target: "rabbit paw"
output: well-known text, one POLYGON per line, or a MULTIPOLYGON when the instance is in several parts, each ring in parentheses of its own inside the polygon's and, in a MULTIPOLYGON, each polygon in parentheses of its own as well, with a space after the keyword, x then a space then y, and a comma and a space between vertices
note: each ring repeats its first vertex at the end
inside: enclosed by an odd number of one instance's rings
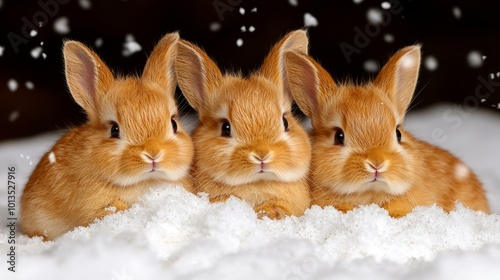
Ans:
POLYGON ((268 218, 277 220, 285 217, 289 215, 291 215, 291 211, 286 206, 284 202, 274 201, 269 201, 263 203, 255 208, 256 213, 257 211, 258 218, 268 217, 268 218))

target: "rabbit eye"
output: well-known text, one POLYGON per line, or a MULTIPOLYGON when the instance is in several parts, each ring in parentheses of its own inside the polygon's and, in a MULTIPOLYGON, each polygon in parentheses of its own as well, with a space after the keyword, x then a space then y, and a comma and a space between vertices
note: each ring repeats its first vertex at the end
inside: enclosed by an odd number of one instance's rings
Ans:
POLYGON ((172 116, 171 121, 172 127, 174 134, 176 134, 178 129, 177 123, 172 116))
POLYGON ((399 128, 396 128, 396 134, 398 143, 402 142, 401 141, 401 136, 402 138, 401 130, 400 132, 399 128))
POLYGON ((226 137, 231 137, 231 127, 228 120, 224 120, 221 127, 221 136, 226 137))
POLYGON ((287 132, 289 130, 288 127, 289 126, 288 121, 284 115, 283 116, 283 121, 285 132, 287 132))
POLYGON ((119 127, 117 123, 115 122, 113 122, 110 130, 111 136, 111 138, 120 138, 119 132, 119 127))
POLYGON ((343 130, 339 128, 335 128, 335 140, 334 144, 337 145, 344 145, 344 138, 345 136, 343 130))

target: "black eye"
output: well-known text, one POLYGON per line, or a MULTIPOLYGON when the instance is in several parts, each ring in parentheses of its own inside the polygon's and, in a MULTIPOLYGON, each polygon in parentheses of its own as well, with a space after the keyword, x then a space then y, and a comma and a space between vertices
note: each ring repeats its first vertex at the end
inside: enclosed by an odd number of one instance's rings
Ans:
POLYGON ((287 120, 285 116, 283 116, 283 121, 285 132, 289 131, 288 130, 288 125, 289 125, 287 120))
POLYGON ((177 133, 177 128, 178 130, 177 124, 173 117, 172 116, 171 121, 172 127, 174 134, 177 133))
POLYGON ((401 142, 401 138, 402 136, 400 131, 397 127, 396 130, 396 134, 398 142, 399 144, 401 142))
POLYGON ((345 136, 343 130, 339 128, 335 128, 335 145, 344 145, 344 138, 345 136))
POLYGON ((224 121, 223 122, 221 128, 221 136, 226 137, 231 137, 231 127, 229 123, 230 122, 226 120, 224 121))
POLYGON ((119 138, 120 136, 119 131, 120 133, 119 128, 119 127, 117 123, 115 122, 113 122, 110 130, 111 136, 111 138, 119 138))

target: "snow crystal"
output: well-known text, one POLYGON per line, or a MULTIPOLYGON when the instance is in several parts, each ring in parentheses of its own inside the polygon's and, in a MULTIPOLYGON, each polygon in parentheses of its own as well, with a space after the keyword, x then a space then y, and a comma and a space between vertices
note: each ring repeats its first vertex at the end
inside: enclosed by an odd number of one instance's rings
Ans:
POLYGON ((455 7, 452 8, 452 12, 454 16, 456 19, 460 19, 462 15, 461 9, 460 8, 455 6, 455 7))
POLYGON ((367 12, 367 20, 372 23, 376 24, 380 24, 383 20, 383 15, 380 9, 376 8, 370 8, 367 12))
POLYGON ((255 31, 255 27, 254 26, 250 26, 249 28, 249 32, 254 32, 255 31))
POLYGON ((15 110, 17 111, 12 111, 9 116, 9 121, 12 122, 16 121, 18 119, 19 115, 19 111, 15 110))
POLYGON ((490 73, 490 78, 493 79, 495 78, 495 74, 494 73, 490 73))
POLYGON ((475 68, 481 67, 483 64, 483 60, 482 55, 479 51, 475 50, 474 50, 468 53, 467 60, 470 67, 475 68))
POLYGON ((44 44, 44 42, 42 40, 40 43, 40 46, 43 46, 44 44))
POLYGON ((142 49, 141 45, 140 45, 136 42, 134 37, 130 34, 127 34, 126 36, 126 40, 123 46, 124 48, 122 52, 122 55, 126 57, 130 56, 135 53, 141 51, 142 49))
POLYGON ((99 38, 96 39, 94 44, 95 44, 96 47, 99 48, 101 47, 103 43, 103 39, 99 37, 99 38))
POLYGON ((0 57, 4 55, 3 54, 5 48, 4 47, 0 45, 0 57))
POLYGON ((39 57, 43 50, 42 47, 38 46, 31 50, 31 56, 36 59, 39 58, 39 57))
POLYGON ((356 4, 358 4, 364 1, 362 0, 354 0, 352 1, 356 4))
POLYGON ((318 25, 318 21, 317 20, 314 16, 309 13, 305 13, 304 16, 304 26, 309 26, 313 27, 318 25))
POLYGON ((382 2, 381 5, 382 8, 386 10, 391 8, 391 4, 388 2, 382 2))
POLYGON ((239 8, 239 13, 242 15, 246 14, 245 13, 245 9, 242 7, 239 8))
POLYGON ((69 19, 66 17, 60 17, 54 21, 54 25, 53 25, 55 32, 61 35, 64 35, 69 33, 70 32, 69 23, 69 19))
POLYGON ((239 48, 240 47, 243 45, 243 39, 239 38, 238 40, 237 38, 236 44, 239 48))
POLYGON ((25 84, 26 88, 30 90, 33 90, 34 89, 34 85, 33 82, 29 81, 26 81, 25 84))
POLYGON ((391 34, 385 34, 384 37, 384 41, 388 43, 393 43, 395 39, 395 37, 391 34))
POLYGON ((212 22, 209 27, 210 31, 215 32, 219 30, 220 30, 221 26, 222 25, 218 22, 212 22))
POLYGON ((42 58, 45 60, 47 57, 46 53, 42 53, 42 58))
POLYGON ((30 36, 33 37, 34 37, 39 33, 35 30, 31 30, 30 32, 30 36))
POLYGON ((92 4, 90 0, 79 0, 79 4, 82 9, 89 10, 91 8, 92 4))
POLYGON ((425 59, 424 64, 425 66, 428 71, 434 71, 436 70, 438 66, 438 62, 436 58, 433 56, 429 56, 425 59))
POLYGON ((363 65, 364 70, 371 73, 377 72, 379 70, 379 66, 377 62, 374 60, 370 59, 370 60, 365 61, 363 65))
POLYGON ((298 0, 288 0, 288 1, 290 5, 295 7, 298 6, 298 0))
POLYGON ((13 92, 17 90, 18 86, 18 82, 14 79, 10 79, 7 84, 10 91, 13 92))
POLYGON ((241 32, 246 32, 246 28, 247 27, 243 26, 240 28, 241 32))
POLYGON ((251 12, 255 12, 253 13, 257 12, 257 7, 255 7, 251 9, 251 12))

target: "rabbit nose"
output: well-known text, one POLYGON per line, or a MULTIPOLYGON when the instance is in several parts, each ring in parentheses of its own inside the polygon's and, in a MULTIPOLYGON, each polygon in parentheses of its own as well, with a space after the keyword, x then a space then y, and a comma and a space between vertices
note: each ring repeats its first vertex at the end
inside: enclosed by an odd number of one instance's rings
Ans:
POLYGON ((259 151, 255 152, 251 152, 249 155, 249 158, 252 162, 260 164, 261 163, 266 163, 271 161, 273 154, 272 152, 264 151, 259 151))
POLYGON ((142 154, 148 160, 155 161, 159 161, 163 154, 159 141, 152 139, 150 139, 145 142, 144 148, 142 154))
POLYGON ((382 172, 386 171, 388 166, 388 161, 387 161, 385 156, 382 151, 378 149, 374 149, 368 153, 365 162, 365 166, 368 171, 373 172, 375 171, 382 172))

